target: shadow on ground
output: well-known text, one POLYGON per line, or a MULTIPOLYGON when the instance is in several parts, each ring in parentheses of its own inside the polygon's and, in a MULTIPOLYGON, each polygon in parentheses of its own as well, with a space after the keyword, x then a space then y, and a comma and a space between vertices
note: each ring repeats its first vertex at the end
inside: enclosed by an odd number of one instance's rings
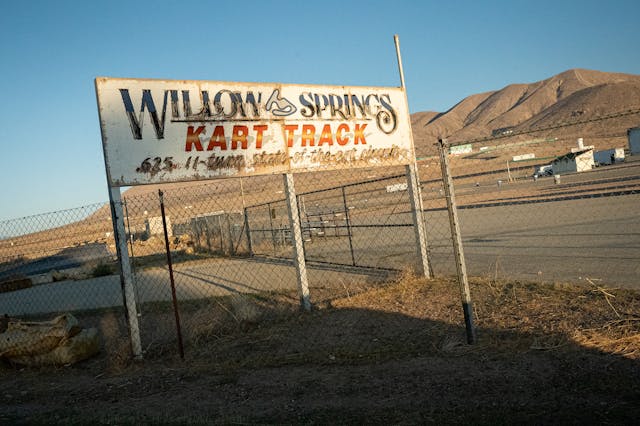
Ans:
POLYGON ((200 312, 201 328, 187 341, 185 362, 177 358, 175 346, 167 346, 164 353, 149 354, 143 363, 122 362, 115 369, 107 355, 79 365, 57 369, 28 370, 2 369, 2 421, 14 423, 71 423, 136 424, 140 423, 341 424, 456 424, 470 422, 474 424, 633 424, 640 415, 640 346, 637 311, 640 299, 636 292, 617 291, 615 303, 603 296, 602 289, 522 284, 474 283, 478 344, 466 345, 456 285, 448 281, 407 280, 354 295, 325 301, 309 313, 298 311, 294 294, 275 297, 238 296, 215 301, 206 309, 227 312, 209 318, 200 312))

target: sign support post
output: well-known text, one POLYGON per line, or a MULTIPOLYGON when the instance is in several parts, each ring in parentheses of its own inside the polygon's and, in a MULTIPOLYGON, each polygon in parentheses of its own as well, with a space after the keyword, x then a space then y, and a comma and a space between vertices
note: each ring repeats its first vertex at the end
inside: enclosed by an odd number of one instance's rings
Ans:
MULTIPOLYGON (((417 273, 427 278, 431 277, 428 248, 424 217, 424 212, 417 163, 415 159, 415 152, 412 161, 406 167, 406 172, 415 233, 416 246, 418 253, 419 260, 417 273)), ((400 77, 401 88, 407 104, 405 83, 398 35, 394 35, 394 40, 400 77)))
POLYGON ((450 222, 451 233, 457 272, 460 288, 465 325, 466 330, 467 344, 474 344, 476 341, 476 333, 473 321, 473 311, 462 241, 459 222, 457 212, 453 182, 450 172, 448 157, 448 143, 444 139, 438 138, 438 145, 442 175, 445 194, 450 222))
POLYGON ((138 320, 135 293, 133 281, 133 274, 131 269, 130 260, 128 252, 127 241, 121 197, 120 188, 109 186, 109 193, 112 217, 117 254, 120 264, 120 273, 121 287, 123 294, 124 303, 127 315, 131 345, 133 356, 137 359, 142 359, 142 350, 138 320))
POLYGON ((307 311, 311 310, 310 296, 309 294, 307 273, 302 234, 300 220, 298 212, 297 199, 295 191, 293 173, 287 173, 283 175, 285 188, 293 249, 294 259, 294 265, 296 269, 297 280, 301 303, 301 307, 307 311))
POLYGON ((410 164, 405 166, 409 192, 415 234, 415 240, 419 258, 418 268, 417 273, 427 278, 431 278, 431 270, 429 262, 429 257, 426 234, 422 201, 419 181, 416 164, 410 164))

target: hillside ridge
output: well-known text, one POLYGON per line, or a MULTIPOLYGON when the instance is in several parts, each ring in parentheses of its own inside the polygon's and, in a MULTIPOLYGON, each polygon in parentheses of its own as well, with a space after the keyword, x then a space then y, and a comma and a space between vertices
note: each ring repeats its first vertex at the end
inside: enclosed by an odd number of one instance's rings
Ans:
MULTIPOLYGON (((423 111, 412 114, 412 127, 417 155, 431 154, 438 137, 446 138, 453 143, 501 135, 505 132, 521 133, 562 123, 582 122, 623 111, 640 109, 640 75, 598 71, 583 69, 570 69, 546 79, 531 83, 512 83, 498 90, 469 95, 444 112, 423 111)), ((565 138, 584 137, 623 137, 627 128, 640 125, 640 114, 633 114, 595 125, 583 125, 569 126, 558 131, 536 136, 565 138)))

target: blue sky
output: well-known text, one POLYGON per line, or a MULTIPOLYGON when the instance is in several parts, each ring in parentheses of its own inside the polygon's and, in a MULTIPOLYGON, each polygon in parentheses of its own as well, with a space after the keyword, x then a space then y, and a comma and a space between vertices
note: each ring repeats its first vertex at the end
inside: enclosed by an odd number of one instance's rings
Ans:
POLYGON ((410 111, 445 111, 468 95, 499 89, 509 84, 539 81, 571 68, 640 74, 639 0, 589 1, 519 1, 331 1, 313 2, 287 1, 128 1, 42 1, 4 2, 0 16, 0 90, 4 100, 0 105, 0 220, 80 206, 108 199, 93 79, 98 76, 148 78, 381 86, 399 86, 393 34, 400 36, 410 111))

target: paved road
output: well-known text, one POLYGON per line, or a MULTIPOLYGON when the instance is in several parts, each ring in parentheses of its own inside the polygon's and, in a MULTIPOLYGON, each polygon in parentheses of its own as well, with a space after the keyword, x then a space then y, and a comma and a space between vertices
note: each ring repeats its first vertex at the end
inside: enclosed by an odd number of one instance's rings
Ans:
MULTIPOLYGON (((178 300, 186 300, 227 295, 235 293, 252 293, 270 291, 297 290, 296 272, 290 262, 277 259, 260 258, 258 259, 213 259, 201 262, 191 262, 174 266, 174 275, 178 300)), ((40 285, 25 289, 6 293, 0 293, 0 314, 17 315, 63 312, 121 306, 123 301, 121 293, 119 276, 114 275, 78 281, 64 281, 40 285)), ((318 264, 309 266, 308 274, 310 285, 319 290, 336 286, 341 292, 365 282, 380 281, 386 279, 386 272, 318 264)), ((140 271, 135 276, 136 297, 139 303, 166 301, 171 301, 171 290, 168 269, 153 268, 140 271)))
MULTIPOLYGON (((494 206, 460 210, 459 214, 469 275, 528 280, 584 282, 588 279, 602 285, 640 289, 640 193, 609 197, 561 200, 524 204, 506 203, 494 206)), ((273 291, 297 288, 295 272, 291 264, 265 259, 221 259, 176 265, 176 285, 180 300, 240 292, 273 291)), ((347 237, 316 238, 305 244, 308 260, 350 265, 355 259, 356 264, 382 268, 404 268, 416 262, 413 231, 410 226, 388 227, 354 227, 351 245, 347 237)), ((116 306, 122 303, 118 277, 105 277, 83 281, 54 283, 8 293, 0 293, 0 313, 14 314, 49 312, 116 306)), ((431 250, 431 262, 436 275, 447 275, 455 272, 446 210, 426 211, 429 246, 431 250)), ((345 291, 359 282, 381 278, 365 271, 318 264, 308 272, 311 288, 337 286, 345 291)), ((139 302, 170 300, 168 272, 161 269, 141 270, 136 279, 139 302)), ((604 173, 566 176, 564 182, 577 185, 599 176, 611 179, 611 174, 604 173)), ((399 225, 410 223, 410 214, 397 212, 383 223, 399 225)), ((357 216, 355 211, 352 220, 355 225, 371 224, 371 218, 357 216)), ((634 179, 633 166, 612 171, 634 179)))
POLYGON ((60 250, 57 254, 14 265, 7 263, 0 265, 0 280, 14 276, 35 275, 47 273, 54 269, 60 271, 83 266, 88 262, 106 259, 111 259, 112 255, 104 243, 93 243, 75 247, 68 247, 60 250))

